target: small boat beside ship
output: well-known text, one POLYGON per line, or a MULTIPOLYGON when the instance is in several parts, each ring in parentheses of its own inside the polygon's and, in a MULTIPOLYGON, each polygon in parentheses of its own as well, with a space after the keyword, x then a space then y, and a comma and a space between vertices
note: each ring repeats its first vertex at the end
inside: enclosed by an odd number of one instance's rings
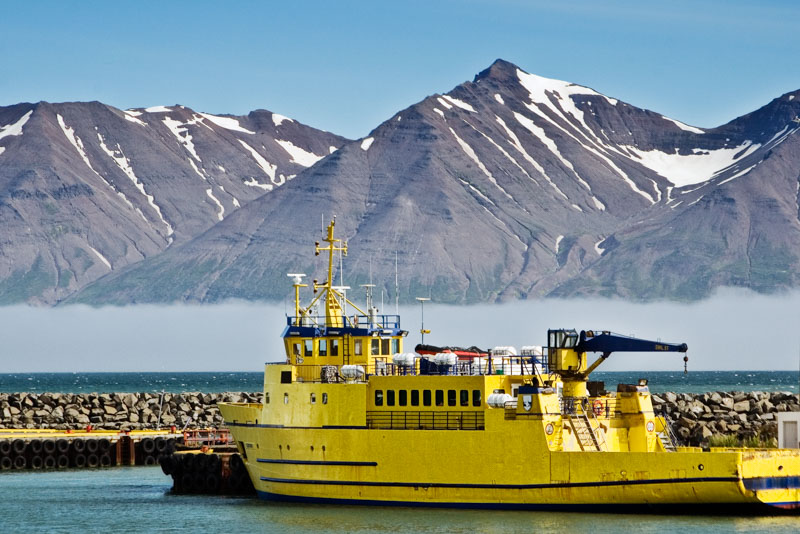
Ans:
POLYGON ((686 353, 687 345, 637 339, 602 331, 559 329, 548 330, 546 346, 484 350, 418 346, 415 353, 403 351, 406 335, 397 315, 382 315, 369 302, 364 311, 347 299, 342 288, 333 285, 334 252, 346 253, 347 245, 336 239, 331 221, 323 245, 316 244, 316 253, 328 253, 328 278, 322 283, 313 282, 314 299, 301 307, 302 275, 294 275, 295 314, 288 317, 283 333, 286 361, 266 364, 263 403, 223 403, 219 407, 260 498, 302 502, 483 508, 613 511, 645 511, 654 509, 755 511, 796 510, 800 505, 800 450, 728 448, 707 450, 678 446, 665 419, 655 414, 646 379, 607 391, 603 383, 589 380, 591 373, 615 351, 686 353), (324 314, 315 314, 318 305, 324 306, 324 314))

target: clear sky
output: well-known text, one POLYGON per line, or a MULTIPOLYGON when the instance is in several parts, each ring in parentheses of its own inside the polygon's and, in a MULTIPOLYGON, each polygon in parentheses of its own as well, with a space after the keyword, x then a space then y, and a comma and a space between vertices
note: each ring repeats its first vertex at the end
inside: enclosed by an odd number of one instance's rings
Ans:
POLYGON ((678 0, 660 2, 628 1, 447 0, 359 1, 195 1, 76 2, 33 1, 5 3, 0 11, 0 106, 25 101, 100 101, 122 108, 180 104, 205 112, 243 114, 258 107, 267 109, 351 138, 361 137, 391 115, 433 93, 446 92, 488 66, 496 58, 506 59, 533 73, 587 85, 603 93, 701 127, 716 126, 755 109, 783 93, 800 88, 800 1, 678 0))

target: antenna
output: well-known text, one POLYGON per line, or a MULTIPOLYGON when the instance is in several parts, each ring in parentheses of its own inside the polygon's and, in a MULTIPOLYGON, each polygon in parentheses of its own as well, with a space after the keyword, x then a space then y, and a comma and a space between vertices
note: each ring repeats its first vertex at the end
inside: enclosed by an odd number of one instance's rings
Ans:
POLYGON ((395 293, 396 315, 399 315, 399 299, 398 278, 398 254, 395 250, 395 293))

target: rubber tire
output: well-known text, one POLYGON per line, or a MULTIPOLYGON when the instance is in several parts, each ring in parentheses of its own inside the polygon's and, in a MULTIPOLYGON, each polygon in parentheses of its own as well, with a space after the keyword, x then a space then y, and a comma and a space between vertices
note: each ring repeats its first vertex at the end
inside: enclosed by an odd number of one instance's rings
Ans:
POLYGON ((203 493, 205 489, 205 474, 197 472, 192 475, 194 491, 196 493, 203 493))
POLYGON ((3 440, 1 441, 0 442, 0 455, 3 456, 9 456, 11 452, 12 448, 11 443, 9 440, 3 440))
POLYGON ((43 446, 41 439, 32 439, 28 444, 28 449, 32 455, 37 455, 42 452, 43 446))
POLYGON ((221 466, 221 461, 220 457, 216 454, 209 454, 206 459, 206 471, 213 473, 219 473, 221 466))
POLYGON ((77 454, 83 454, 86 450, 86 440, 82 439, 74 439, 72 442, 72 448, 73 452, 77 454))
POLYGON ((91 453, 86 456, 86 463, 87 467, 92 468, 97 468, 99 465, 100 461, 98 455, 93 453, 91 453))
POLYGON ((56 467, 59 469, 64 469, 69 467, 70 461, 69 456, 65 454, 62 454, 57 457, 57 463, 56 467))
POLYGON ((87 440, 86 441, 86 452, 90 454, 95 454, 98 452, 99 446, 98 440, 94 439, 89 439, 87 440))
POLYGON ((235 453, 229 458, 229 465, 231 470, 235 472, 240 472, 245 471, 244 463, 240 455, 235 453))
POLYGON ((25 469, 28 467, 28 462, 24 455, 23 457, 22 455, 15 457, 13 467, 18 470, 25 469))
POLYGON ((21 439, 15 439, 12 443, 12 449, 15 455, 19 455, 24 454, 26 447, 26 442, 21 439))
POLYGON ((98 441, 98 453, 102 454, 103 453, 107 452, 111 447, 111 441, 107 438, 103 438, 96 441, 98 441))
POLYGON ((214 494, 218 492, 220 484, 220 476, 215 473, 209 473, 205 475, 204 485, 204 489, 205 493, 214 494))
POLYGON ((182 454, 178 456, 181 460, 182 468, 184 472, 190 472, 194 471, 194 460, 196 455, 192 454, 182 454))
POLYGON ((11 469, 13 466, 13 461, 10 457, 6 456, 3 456, 0 460, 0 470, 5 471, 11 469))
POLYGON ((180 491, 184 493, 192 493, 194 488, 193 484, 194 482, 194 478, 192 474, 188 473, 184 473, 180 479, 180 491))
POLYGON ((70 444, 69 440, 61 438, 56 441, 56 448, 58 453, 63 454, 68 453, 70 448, 70 444))
POLYGON ((30 468, 36 470, 42 469, 42 468, 44 464, 43 458, 40 456, 33 456, 30 460, 30 468))
POLYGON ((149 466, 158 464, 156 458, 152 455, 148 455, 146 456, 145 456, 143 464, 149 466))
POLYGON ((141 440, 141 447, 143 452, 147 454, 152 454, 155 450, 156 446, 154 440, 151 438, 145 438, 141 440))
POLYGON ((57 464, 56 457, 52 455, 46 455, 44 458, 44 468, 47 469, 53 469, 55 468, 57 464))
POLYGON ((43 440, 43 452, 48 455, 53 455, 56 451, 56 444, 55 440, 51 439, 43 440))
POLYGON ((166 441, 163 437, 159 437, 155 439, 155 450, 159 453, 164 453, 166 450, 168 446, 167 439, 166 441))
POLYGON ((100 466, 103 467, 108 467, 112 466, 114 462, 112 456, 107 452, 100 456, 100 466))
POLYGON ((194 471, 201 472, 206 470, 207 462, 207 455, 204 453, 200 453, 195 455, 194 462, 194 471))
POLYGON ((77 468, 85 468, 87 464, 87 459, 85 455, 81 453, 79 453, 74 456, 73 461, 73 466, 77 468))

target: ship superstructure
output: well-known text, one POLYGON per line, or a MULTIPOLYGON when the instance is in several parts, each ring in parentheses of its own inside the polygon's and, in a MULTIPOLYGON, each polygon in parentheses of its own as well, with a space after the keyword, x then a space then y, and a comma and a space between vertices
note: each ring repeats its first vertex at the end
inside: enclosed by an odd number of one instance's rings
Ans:
POLYGON ((266 365, 263 404, 220 404, 259 495, 268 499, 320 502, 541 509, 567 508, 609 510, 651 507, 771 506, 787 509, 800 505, 800 451, 732 449, 706 451, 678 446, 665 419, 655 414, 646 381, 618 385, 615 392, 605 391, 604 384, 589 380, 591 373, 615 351, 687 352, 687 345, 643 340, 602 331, 561 329, 549 330, 546 347, 498 348, 490 351, 443 349, 436 353, 428 346, 417 346, 418 352, 404 352, 405 332, 397 315, 381 315, 369 299, 364 311, 346 298, 346 287, 333 285, 334 253, 346 254, 347 245, 334 237, 335 222, 329 224, 323 246, 316 244, 315 254, 328 253, 327 280, 311 282, 315 296, 307 307, 300 304, 303 274, 292 274, 295 291, 295 315, 289 316, 283 333, 286 361, 266 365), (324 303, 324 313, 315 312, 324 303))

